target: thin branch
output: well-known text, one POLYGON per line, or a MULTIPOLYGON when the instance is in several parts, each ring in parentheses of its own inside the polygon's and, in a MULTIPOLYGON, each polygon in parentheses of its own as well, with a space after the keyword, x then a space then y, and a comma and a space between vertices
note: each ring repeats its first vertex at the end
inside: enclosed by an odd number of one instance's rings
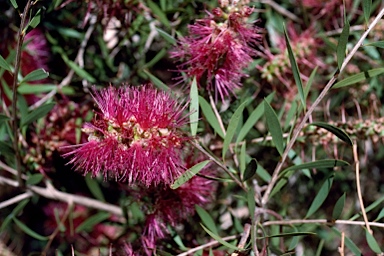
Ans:
MULTIPOLYGON (((63 87, 69 85, 74 75, 75 74, 74 69, 70 69, 69 73, 67 75, 56 88, 51 91, 31 106, 30 105, 29 110, 33 110, 42 105, 48 100, 54 96, 58 91, 62 90, 63 87)), ((89 28, 88 28, 86 32, 83 40, 80 45, 77 55, 74 61, 80 64, 79 65, 79 66, 83 65, 84 61, 83 61, 85 49, 92 34, 95 28, 96 21, 95 19, 91 19, 89 28)))
MULTIPOLYGON (((215 240, 210 242, 191 249, 183 253, 176 255, 179 256, 187 256, 193 253, 203 249, 218 245, 221 244, 217 241, 215 240)), ((222 240, 227 241, 236 239, 239 236, 237 235, 232 235, 234 236, 230 236, 222 238, 222 240)))
MULTIPOLYGON (((46 198, 51 199, 57 200, 68 203, 71 202, 91 208, 100 210, 108 212, 120 217, 120 221, 123 223, 125 222, 125 218, 123 218, 123 212, 121 208, 115 205, 98 201, 94 199, 82 196, 76 195, 71 194, 59 191, 53 187, 50 183, 46 182, 46 188, 35 186, 27 186, 27 192, 29 191, 46 198)), ((16 187, 17 185, 16 181, 0 176, 0 184, 4 183, 12 186, 16 187)))
POLYGON ((198 142, 194 141, 192 141, 191 144, 204 154, 212 161, 214 162, 226 172, 231 178, 233 180, 245 191, 247 191, 247 190, 242 182, 229 170, 228 169, 224 164, 219 161, 213 156, 206 151, 198 142))
POLYGON ((341 235, 341 244, 339 248, 338 247, 340 255, 340 256, 344 256, 345 255, 344 253, 344 249, 345 245, 344 247, 345 241, 345 232, 342 232, 341 235))
POLYGON ((7 200, 0 203, 0 209, 2 209, 8 206, 19 202, 23 200, 32 196, 34 194, 29 191, 28 191, 24 193, 7 200))
POLYGON ((60 221, 60 224, 59 223, 53 233, 49 236, 49 240, 46 245, 42 253, 43 256, 46 256, 47 254, 48 249, 49 249, 54 239, 60 231, 60 225, 65 225, 64 224, 64 223, 68 217, 70 213, 73 206, 73 202, 69 201, 71 202, 68 202, 67 208, 63 216, 60 221))
POLYGON ((18 75, 21 63, 21 57, 22 47, 26 31, 24 31, 25 26, 27 19, 28 13, 30 9, 32 0, 28 0, 23 12, 21 15, 21 21, 17 36, 17 40, 16 55, 14 71, 13 77, 12 94, 12 118, 13 142, 13 147, 15 151, 15 158, 17 174, 17 178, 20 188, 25 186, 23 179, 20 177, 22 176, 21 163, 22 162, 20 153, 19 148, 19 143, 18 136, 19 132, 17 112, 17 97, 18 75))
POLYGON ((356 140, 353 144, 353 154, 355 165, 356 183, 358 199, 360 204, 360 207, 362 212, 363 218, 365 222, 367 230, 372 234, 372 231, 370 227, 365 209, 363 200, 362 196, 360 180, 359 160, 358 156, 356 140))
POLYGON ((274 186, 278 179, 278 176, 288 156, 288 154, 292 148, 301 131, 305 125, 308 119, 312 114, 315 109, 331 88, 337 79, 339 74, 343 72, 346 66, 362 44, 364 40, 368 35, 373 28, 380 20, 384 14, 384 7, 369 26, 367 30, 361 37, 349 54, 346 57, 342 64, 339 72, 334 75, 327 84, 313 104, 308 110, 308 111, 305 115, 302 120, 294 131, 292 137, 287 146, 283 154, 272 175, 271 181, 268 185, 267 189, 263 196, 262 201, 263 207, 267 203, 270 194, 274 186))
POLYGON ((261 0, 260 3, 268 5, 274 9, 279 13, 298 23, 302 21, 294 14, 285 9, 275 2, 271 0, 261 0))
MULTIPOLYGON (((337 220, 333 222, 331 222, 325 219, 295 219, 297 220, 267 221, 263 223, 262 222, 262 226, 283 225, 305 224, 323 224, 331 226, 336 224, 347 225, 364 226, 367 224, 363 221, 359 221, 343 220, 337 220)), ((384 223, 374 222, 369 222, 370 227, 375 227, 384 228, 384 223)))

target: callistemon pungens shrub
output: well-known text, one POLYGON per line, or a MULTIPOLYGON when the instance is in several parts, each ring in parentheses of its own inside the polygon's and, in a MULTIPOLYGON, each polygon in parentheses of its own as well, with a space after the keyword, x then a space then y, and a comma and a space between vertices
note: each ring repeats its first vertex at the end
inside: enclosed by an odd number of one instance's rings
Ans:
POLYGON ((75 168, 85 174, 90 173, 95 176, 102 172, 105 178, 110 177, 120 181, 126 181, 130 184, 137 182, 147 186, 161 184, 170 185, 185 169, 181 158, 184 146, 191 138, 185 135, 180 129, 187 121, 186 117, 183 113, 186 106, 173 99, 169 93, 156 90, 149 85, 137 87, 125 86, 117 89, 112 87, 98 91, 94 90, 93 97, 99 109, 91 123, 86 123, 82 131, 88 134, 88 142, 74 147, 72 151, 64 155, 73 157, 70 162, 74 164, 75 168))
POLYGON ((195 24, 188 26, 189 35, 179 40, 178 47, 171 54, 173 58, 181 59, 183 62, 178 67, 180 71, 184 72, 190 77, 196 77, 197 82, 200 87, 206 87, 207 90, 213 91, 223 99, 236 89, 241 87, 241 78, 246 76, 243 70, 249 65, 257 51, 253 47, 261 38, 260 29, 255 24, 248 21, 249 16, 253 13, 253 9, 247 6, 243 5, 243 1, 221 1, 220 7, 214 9, 211 13, 207 12, 207 17, 196 21, 195 24))

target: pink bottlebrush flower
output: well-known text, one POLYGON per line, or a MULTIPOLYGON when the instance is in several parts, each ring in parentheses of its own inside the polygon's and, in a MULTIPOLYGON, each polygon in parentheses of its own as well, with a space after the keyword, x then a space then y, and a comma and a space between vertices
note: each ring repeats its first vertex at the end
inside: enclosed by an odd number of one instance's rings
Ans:
POLYGON ((37 28, 32 30, 25 36, 24 40, 27 44, 26 48, 21 54, 21 71, 23 76, 24 76, 33 71, 42 67, 44 70, 48 70, 48 65, 47 65, 50 54, 48 48, 47 41, 43 33, 40 29, 37 28))
MULTIPOLYGON (((48 62, 50 54, 47 41, 43 32, 39 28, 35 28, 25 35, 24 42, 26 44, 21 53, 20 73, 24 76, 37 69, 43 68, 44 70, 48 71, 48 62)), ((9 53, 8 48, 15 48, 16 42, 16 38, 14 37, 4 44, 6 47, 0 47, 4 50, 0 54, 5 58, 9 53), (6 43, 10 44, 7 46, 6 43)), ((1 77, 10 88, 13 83, 13 76, 8 72, 4 72, 3 76, 1 77)), ((28 104, 32 104, 36 102, 39 98, 35 95, 25 95, 28 104)), ((0 92, 4 99, 7 105, 9 105, 10 101, 4 93, 2 93, 3 88, 0 85, 0 92)), ((43 80, 27 82, 30 84, 46 83, 46 79, 43 80)))
MULTIPOLYGON (((213 200, 216 186, 213 181, 203 177, 195 176, 178 189, 174 190, 166 186, 162 189, 158 187, 151 187, 143 193, 149 196, 154 204, 144 206, 152 211, 147 217, 145 225, 145 229, 142 236, 142 242, 148 249, 152 248, 156 248, 156 241, 165 238, 165 235, 168 231, 165 225, 175 226, 179 225, 181 222, 194 214, 196 205, 205 206, 213 200)), ((197 163, 195 158, 188 156, 185 160, 188 168, 197 163)), ((209 175, 214 173, 206 168, 210 167, 205 167, 200 173, 204 175, 209 175)), ((153 254, 147 253, 149 255, 153 254)))
POLYGON ((236 89, 241 87, 241 78, 246 76, 243 69, 247 67, 252 60, 252 56, 256 54, 256 50, 251 47, 257 43, 261 37, 259 28, 252 23, 247 23, 248 18, 254 9, 242 5, 240 1, 230 1, 232 4, 222 4, 222 8, 217 8, 213 10, 213 14, 209 13, 207 17, 200 20, 197 20, 195 24, 189 26, 189 36, 180 39, 178 47, 171 54, 173 58, 180 59, 185 62, 178 66, 180 72, 186 72, 189 77, 195 76, 200 87, 206 86, 207 90, 211 91, 215 91, 216 96, 219 94, 222 100, 236 89))
POLYGON ((118 89, 110 87, 99 92, 94 91, 94 98, 101 112, 96 114, 93 122, 85 125, 83 131, 89 135, 88 142, 80 145, 75 149, 63 156, 72 156, 72 160, 68 163, 73 163, 76 169, 81 171, 85 174, 91 172, 94 177, 100 173, 106 177, 113 177, 117 180, 126 181, 130 184, 138 182, 146 186, 162 184, 171 184, 185 169, 182 164, 181 154, 185 143, 191 139, 180 131, 181 126, 187 122, 187 116, 183 116, 183 111, 187 107, 180 104, 167 93, 158 91, 150 86, 142 86, 138 88, 126 87, 118 89))

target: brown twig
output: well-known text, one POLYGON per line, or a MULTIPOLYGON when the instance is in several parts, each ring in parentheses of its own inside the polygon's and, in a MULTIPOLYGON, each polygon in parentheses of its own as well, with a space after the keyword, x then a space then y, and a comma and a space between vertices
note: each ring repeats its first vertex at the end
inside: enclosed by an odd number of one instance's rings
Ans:
POLYGON ((23 12, 21 15, 21 20, 20 27, 18 31, 17 38, 16 56, 15 63, 13 78, 12 93, 12 117, 13 141, 13 147, 15 151, 16 169, 18 174, 17 179, 20 187, 24 187, 25 184, 22 178, 21 162, 22 162, 20 153, 19 148, 19 132, 17 112, 17 95, 18 79, 18 75, 21 63, 21 57, 22 47, 26 31, 24 30, 27 19, 28 13, 30 9, 32 0, 28 0, 23 12))
MULTIPOLYGON (((221 244, 217 241, 215 240, 210 242, 209 242, 205 244, 198 246, 187 251, 183 253, 176 255, 179 256, 184 256, 191 255, 193 253, 203 249, 218 245, 221 244)), ((233 240, 237 238, 239 236, 237 235, 231 235, 233 236, 223 237, 222 240, 227 241, 233 240)))
MULTIPOLYGON (((293 220, 287 220, 271 221, 267 221, 263 223, 262 222, 262 226, 283 225, 305 224, 323 224, 332 226, 332 225, 336 224, 347 225, 364 226, 367 224, 363 221, 342 220, 337 220, 333 222, 331 222, 325 219, 297 219, 293 220)), ((369 222, 369 225, 375 227, 384 228, 384 223, 374 222, 369 222)))
POLYGON ((287 146, 283 154, 272 175, 271 181, 268 185, 267 189, 264 194, 262 200, 263 207, 267 202, 270 194, 272 190, 278 179, 279 174, 288 156, 288 154, 292 148, 301 131, 305 125, 308 119, 312 114, 315 109, 331 88, 338 78, 338 74, 342 73, 346 66, 357 51, 360 47, 365 39, 373 28, 380 20, 384 15, 384 8, 383 8, 369 26, 368 28, 358 41, 351 51, 346 57, 343 62, 338 73, 334 75, 329 81, 311 107, 310 107, 300 123, 299 124, 294 131, 292 137, 287 146))
MULTIPOLYGON (((123 212, 121 208, 117 206, 112 204, 106 203, 90 198, 82 196, 76 195, 71 194, 59 191, 53 187, 50 183, 46 182, 46 186, 45 188, 37 186, 27 186, 27 192, 29 191, 46 198, 51 199, 57 200, 68 203, 71 202, 91 208, 100 210, 105 211, 120 217, 119 221, 123 223, 125 222, 125 218, 123 218, 123 212)), ((5 184, 13 186, 17 186, 17 184, 14 180, 10 179, 0 176, 0 184, 5 184)))
POLYGON ((372 231, 370 227, 364 205, 362 196, 360 180, 359 160, 358 156, 356 140, 353 144, 353 154, 355 165, 356 183, 358 199, 360 204, 360 206, 364 221, 366 225, 367 230, 372 234, 372 231))
POLYGON ((345 239, 345 234, 343 231, 341 234, 341 244, 339 248, 338 248, 340 255, 340 256, 344 256, 344 249, 345 245, 344 247, 345 239))

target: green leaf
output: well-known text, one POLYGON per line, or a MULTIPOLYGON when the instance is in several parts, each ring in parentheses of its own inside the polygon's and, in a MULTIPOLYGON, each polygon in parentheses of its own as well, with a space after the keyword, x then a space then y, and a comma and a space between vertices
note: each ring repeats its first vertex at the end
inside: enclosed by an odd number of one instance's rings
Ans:
MULTIPOLYGON (((23 83, 17 88, 17 92, 21 94, 33 94, 44 93, 49 92, 54 90, 58 90, 58 86, 53 84, 33 84, 23 83)), ((66 87, 60 88, 61 92, 67 95, 74 94, 74 92, 75 92, 73 88, 68 86, 64 86, 66 87)))
POLYGON ((251 219, 254 219, 255 210, 256 208, 255 197, 255 193, 254 188, 253 186, 249 186, 247 193, 247 202, 249 211, 249 215, 251 219))
POLYGON ((377 42, 368 43, 370 44, 365 44, 364 47, 367 46, 372 46, 380 48, 384 48, 384 41, 375 41, 377 42))
POLYGON ((260 165, 258 165, 257 168, 256 174, 262 179, 266 182, 270 182, 271 178, 271 175, 260 165))
POLYGON ((371 12, 372 0, 362 0, 363 9, 365 21, 368 25, 369 22, 370 14, 371 12))
POLYGON ((11 67, 5 59, 0 55, 0 68, 2 68, 10 72, 12 71, 12 68, 11 67))
POLYGON ((264 113, 266 117, 267 124, 269 132, 271 133, 272 139, 280 155, 282 155, 284 150, 284 146, 282 130, 277 116, 275 112, 268 102, 264 99, 264 113))
POLYGON ((98 224, 107 219, 111 216, 111 214, 106 212, 100 212, 88 218, 77 227, 75 231, 77 233, 84 231, 88 232, 92 230, 95 225, 98 224))
POLYGON ((382 252, 382 251, 376 240, 372 234, 371 234, 367 229, 365 233, 366 235, 366 239, 368 244, 372 251, 373 251, 377 254, 381 254, 382 252))
POLYGON ((32 19, 28 24, 28 26, 33 27, 31 28, 35 28, 40 24, 41 18, 41 9, 39 9, 36 13, 34 17, 32 19))
POLYGON ((43 69, 42 68, 33 71, 28 74, 21 80, 20 84, 22 84, 29 81, 34 81, 44 79, 48 77, 49 75, 49 73, 43 69))
POLYGON ((240 173, 241 173, 240 177, 244 177, 244 172, 246 168, 246 142, 244 142, 241 147, 240 152, 239 162, 240 166, 240 173))
POLYGON ((48 103, 37 108, 31 112, 27 114, 24 118, 21 119, 21 123, 20 125, 21 127, 26 126, 35 121, 43 117, 49 113, 55 105, 57 103, 51 102, 53 103, 48 103))
POLYGON ((338 166, 347 166, 350 164, 347 162, 342 160, 332 159, 326 159, 322 160, 319 160, 307 163, 291 166, 285 169, 281 172, 279 176, 282 177, 288 172, 291 171, 306 169, 310 169, 327 168, 332 168, 338 166))
POLYGON ((285 24, 284 26, 284 33, 287 46, 288 54, 291 66, 291 67, 295 82, 298 88, 298 91, 304 111, 305 111, 306 105, 306 101, 303 89, 303 86, 302 81, 300 75, 300 71, 297 64, 293 51, 291 47, 290 42, 286 29, 285 24))
MULTIPOLYGON (((362 254, 360 250, 349 237, 345 236, 344 238, 345 240, 345 244, 348 249, 353 253, 353 255, 357 256, 361 256, 362 254)), ((334 227, 332 229, 340 238, 341 236, 341 232, 334 227)))
POLYGON ((158 20, 167 27, 170 28, 170 23, 165 13, 161 10, 157 4, 150 0, 147 1, 148 6, 152 11, 152 12, 156 17, 157 15, 158 20))
POLYGON ((219 236, 212 232, 202 224, 201 223, 202 228, 214 239, 221 244, 231 249, 236 250, 243 251, 243 249, 236 247, 236 246, 229 243, 224 240, 219 236))
POLYGON ((198 123, 199 115, 199 98, 197 85, 196 78, 195 76, 191 85, 190 92, 190 109, 189 109, 191 114, 190 115, 190 121, 191 135, 194 136, 197 134, 198 123))
POLYGON ((375 220, 376 222, 380 220, 384 217, 384 208, 382 208, 377 217, 375 220))
POLYGON ((343 87, 357 83, 384 73, 384 68, 375 68, 377 69, 372 69, 367 71, 361 72, 359 73, 346 78, 336 83, 332 88, 334 89, 343 87))
POLYGON ((44 177, 42 174, 38 173, 37 174, 33 174, 29 176, 26 182, 27 185, 35 185, 39 183, 44 177))
POLYGON ((274 238, 277 237, 288 237, 301 236, 312 235, 316 235, 316 233, 310 232, 294 232, 290 233, 284 233, 273 235, 261 237, 256 238, 259 239, 274 238))
POLYGON ((0 141, 0 155, 4 156, 13 157, 14 157, 15 153, 13 147, 10 145, 2 141, 0 141))
POLYGON ((206 160, 204 161, 199 163, 193 166, 189 169, 187 170, 179 177, 177 179, 170 187, 173 189, 177 189, 189 180, 206 166, 210 161, 211 160, 206 160))
POLYGON ((166 85, 159 79, 153 75, 147 70, 144 69, 143 72, 147 75, 154 85, 158 87, 160 89, 166 91, 170 91, 169 87, 166 85))
POLYGON ((346 132, 339 128, 334 126, 327 123, 321 122, 314 122, 309 125, 312 125, 323 128, 327 130, 332 133, 340 139, 345 142, 352 147, 353 143, 352 141, 346 132))
POLYGON ((22 211, 27 204, 29 203, 30 199, 25 199, 18 203, 18 204, 12 211, 12 213, 10 214, 4 219, 2 224, 0 228, 0 233, 4 231, 5 227, 6 228, 13 218, 13 217, 18 215, 20 211, 22 211))
POLYGON ((6 121, 11 119, 7 116, 2 114, 0 114, 0 126, 1 124, 1 123, 6 121))
POLYGON ((207 211, 206 211, 201 207, 197 205, 195 205, 195 208, 197 213, 202 221, 203 224, 210 230, 215 234, 218 234, 218 232, 214 221, 207 211))
POLYGON ((333 220, 335 220, 339 219, 344 208, 346 196, 346 193, 342 193, 344 194, 339 198, 334 207, 332 215, 333 220))
POLYGON ((25 233, 34 238, 41 241, 45 241, 49 239, 49 237, 46 237, 39 234, 34 231, 27 226, 22 222, 20 221, 15 217, 13 217, 13 220, 19 228, 25 232, 25 233))
MULTIPOLYGON (((261 117, 263 115, 264 111, 264 104, 262 103, 260 103, 252 112, 249 116, 247 120, 244 124, 240 130, 239 134, 237 138, 236 142, 240 142, 241 141, 245 138, 248 133, 256 123, 261 117)), ((269 103, 271 102, 275 94, 275 92, 273 92, 266 97, 265 100, 269 103)))
POLYGON ((224 138, 224 134, 221 128, 216 116, 213 111, 210 105, 203 97, 199 96, 199 103, 204 116, 206 120, 220 137, 223 138, 224 138))
POLYGON ((243 113, 243 111, 245 107, 249 102, 250 101, 245 101, 238 107, 232 116, 229 122, 224 140, 223 144, 222 153, 222 157, 224 160, 227 151, 235 133, 237 128, 239 124, 240 119, 243 113))
POLYGON ((159 28, 156 28, 156 29, 160 35, 162 37, 169 43, 173 45, 177 44, 176 43, 176 41, 174 37, 173 37, 169 34, 163 30, 159 28))
POLYGON ((17 0, 10 0, 10 1, 12 5, 15 9, 18 9, 18 5, 16 1, 17 0))
POLYGON ((340 71, 340 69, 342 64, 345 58, 346 53, 346 49, 348 41, 349 36, 350 26, 346 16, 345 11, 346 8, 344 8, 344 26, 339 38, 336 52, 337 56, 338 67, 340 71))
POLYGON ((252 159, 248 164, 245 170, 243 180, 246 181, 254 176, 256 172, 257 168, 257 163, 256 159, 252 159))
POLYGON ((328 178, 327 178, 321 187, 315 198, 312 203, 305 217, 306 218, 307 218, 316 212, 320 207, 323 203, 327 197, 331 188, 333 181, 334 176, 332 175, 328 178))
POLYGON ((94 197, 100 201, 105 202, 105 199, 103 194, 100 188, 99 184, 96 179, 92 179, 90 175, 88 175, 85 177, 85 181, 86 183, 88 188, 94 197))
POLYGON ((96 83, 96 79, 91 76, 88 72, 81 68, 73 61, 69 60, 67 56, 61 48, 58 48, 58 52, 59 52, 64 62, 80 77, 84 79, 85 79, 91 83, 96 83))

